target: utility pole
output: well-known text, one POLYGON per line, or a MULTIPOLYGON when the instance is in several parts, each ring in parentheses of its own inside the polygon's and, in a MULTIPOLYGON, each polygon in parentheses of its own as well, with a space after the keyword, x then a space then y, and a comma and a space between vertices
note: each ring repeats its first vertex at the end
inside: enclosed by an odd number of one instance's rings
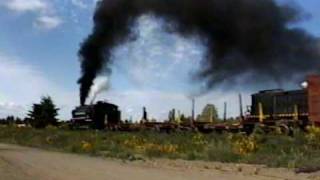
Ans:
POLYGON ((142 119, 145 123, 146 122, 148 121, 148 117, 146 107, 143 107, 143 115, 142 119))
POLYGON ((224 122, 226 122, 227 118, 227 102, 224 102, 224 122))
POLYGON ((193 124, 193 123, 195 120, 195 100, 196 99, 192 98, 192 109, 191 122, 192 126, 193 124))
POLYGON ((239 95, 239 99, 240 113, 240 117, 242 121, 244 117, 243 110, 242 96, 240 92, 239 95))
POLYGON ((259 112, 259 122, 262 123, 264 122, 264 118, 263 105, 260 101, 258 104, 259 112))

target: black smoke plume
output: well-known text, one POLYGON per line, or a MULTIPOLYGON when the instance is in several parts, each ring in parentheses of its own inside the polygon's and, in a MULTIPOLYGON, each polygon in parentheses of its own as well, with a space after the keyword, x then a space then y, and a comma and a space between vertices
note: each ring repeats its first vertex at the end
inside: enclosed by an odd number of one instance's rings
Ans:
POLYGON ((299 9, 289 5, 279 4, 274 0, 103 0, 98 2, 94 16, 94 28, 92 32, 82 45, 79 53, 82 65, 82 76, 79 81, 81 94, 81 104, 84 104, 94 80, 101 71, 106 69, 111 72, 110 66, 111 60, 110 55, 113 48, 131 39, 132 35, 131 29, 136 18, 144 14, 150 14, 165 19, 168 25, 163 29, 171 33, 177 33, 183 36, 197 36, 204 42, 207 47, 206 57, 203 61, 203 67, 197 78, 207 81, 207 89, 220 84, 233 81, 240 76, 246 76, 254 78, 264 77, 270 80, 288 79, 311 72, 316 72, 319 68, 320 57, 317 45, 318 40, 300 28, 294 28, 294 24, 302 19, 299 9))

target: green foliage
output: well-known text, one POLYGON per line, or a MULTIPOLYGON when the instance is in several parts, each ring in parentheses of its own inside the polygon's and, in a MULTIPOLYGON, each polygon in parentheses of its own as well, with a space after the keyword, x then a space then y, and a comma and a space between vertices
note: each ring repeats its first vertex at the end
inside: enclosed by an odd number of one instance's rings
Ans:
POLYGON ((212 161, 229 162, 234 162, 238 163, 241 158, 241 156, 235 153, 234 154, 233 148, 231 144, 223 141, 215 141, 209 145, 207 154, 208 156, 208 160, 212 161))
POLYGON ((213 122, 218 120, 218 116, 217 107, 216 109, 215 105, 211 104, 207 104, 204 108, 201 114, 198 118, 197 120, 201 122, 213 122))
POLYGON ((309 134, 296 130, 293 137, 284 135, 266 134, 258 130, 253 134, 249 136, 242 134, 203 134, 187 132, 182 132, 169 134, 165 134, 146 131, 130 133, 128 132, 112 132, 88 131, 71 131, 50 126, 45 129, 19 128, 10 127, 0 127, 0 142, 11 143, 34 147, 54 150, 75 153, 87 154, 95 156, 99 156, 117 158, 128 160, 142 160, 145 158, 168 158, 192 160, 198 160, 243 163, 263 164, 274 167, 285 167, 289 168, 308 167, 318 166, 320 163, 320 147, 308 142, 309 134))
POLYGON ((32 127, 40 129, 43 128, 47 127, 49 125, 57 126, 57 120, 56 116, 58 115, 58 110, 52 100, 51 97, 47 96, 48 97, 42 97, 41 102, 38 104, 33 104, 32 109, 29 113, 28 115, 29 117, 29 123, 30 123, 32 127))

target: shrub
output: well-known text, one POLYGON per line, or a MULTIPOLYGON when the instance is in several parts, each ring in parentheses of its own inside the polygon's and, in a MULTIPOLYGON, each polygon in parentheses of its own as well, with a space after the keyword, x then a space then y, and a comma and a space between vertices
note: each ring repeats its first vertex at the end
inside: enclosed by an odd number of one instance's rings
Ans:
POLYGON ((208 158, 208 160, 212 161, 229 162, 237 162, 240 160, 240 156, 233 151, 232 149, 232 145, 229 143, 221 141, 216 141, 215 143, 211 143, 208 148, 207 154, 208 158))
POLYGON ((241 155, 246 155, 257 151, 258 147, 258 144, 256 139, 255 136, 248 136, 240 134, 236 134, 238 135, 232 135, 230 136, 230 140, 231 140, 234 153, 241 155))
POLYGON ((306 137, 306 138, 310 144, 318 148, 320 148, 320 128, 318 127, 312 126, 311 126, 307 127, 308 134, 307 132, 306 137))

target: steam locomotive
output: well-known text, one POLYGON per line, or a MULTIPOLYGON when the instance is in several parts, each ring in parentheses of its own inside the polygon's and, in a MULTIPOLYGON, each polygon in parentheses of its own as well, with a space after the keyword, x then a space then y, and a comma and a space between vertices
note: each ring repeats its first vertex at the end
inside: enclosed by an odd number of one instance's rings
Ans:
POLYGON ((101 130, 106 128, 111 129, 117 129, 120 123, 121 115, 121 113, 116 105, 101 101, 100 101, 95 104, 80 106, 75 108, 72 112, 72 117, 70 127, 72 129, 78 129, 82 128, 93 129, 97 129, 101 130))

